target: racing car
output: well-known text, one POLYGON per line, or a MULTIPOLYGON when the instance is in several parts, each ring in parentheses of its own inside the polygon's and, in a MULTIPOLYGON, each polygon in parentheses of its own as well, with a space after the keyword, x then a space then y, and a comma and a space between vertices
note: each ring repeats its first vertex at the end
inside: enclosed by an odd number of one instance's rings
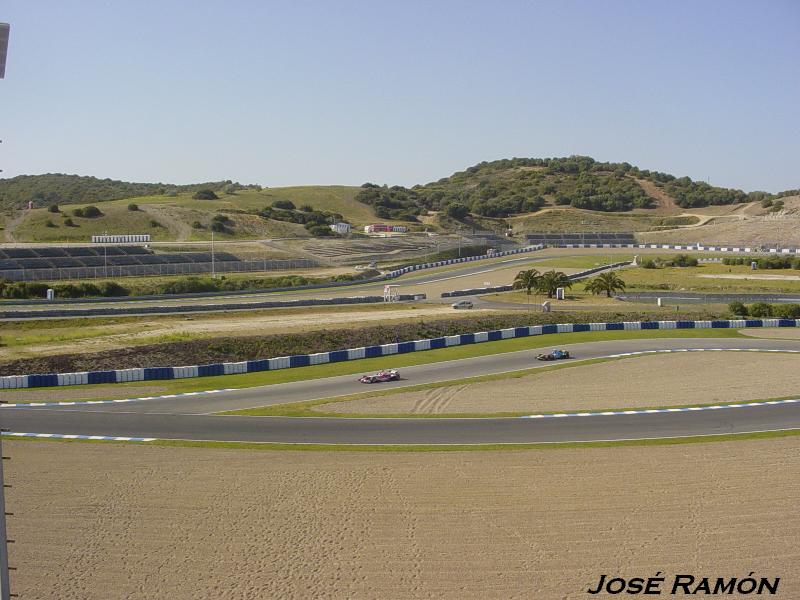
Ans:
POLYGON ((556 349, 549 353, 538 354, 536 357, 537 360, 544 361, 551 361, 565 359, 569 359, 571 354, 567 351, 556 349))
POLYGON ((359 382, 371 384, 372 383, 379 383, 391 381, 396 381, 400 379, 398 370, 394 369, 382 370, 374 374, 366 374, 359 378, 359 382))

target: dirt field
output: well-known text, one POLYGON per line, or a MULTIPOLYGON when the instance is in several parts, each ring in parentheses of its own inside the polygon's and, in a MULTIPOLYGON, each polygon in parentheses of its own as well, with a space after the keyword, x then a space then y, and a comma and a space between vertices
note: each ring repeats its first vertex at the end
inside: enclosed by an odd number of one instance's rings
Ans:
POLYGON ((477 453, 296 453, 25 442, 9 442, 10 520, 12 586, 21 598, 101 600, 131 599, 168 600, 298 598, 582 599, 603 573, 648 577, 662 570, 670 580, 676 575, 745 577, 749 574, 782 578, 777 598, 799 598, 800 524, 795 505, 800 493, 800 440, 786 439, 674 446, 477 453))
POLYGON ((427 390, 320 405, 317 409, 325 412, 379 414, 415 413, 419 414, 583 410, 644 407, 742 401, 787 396, 800 393, 800 384, 791 374, 800 366, 800 358, 793 355, 779 354, 727 353, 678 354, 635 357, 619 361, 572 367, 519 378, 437 388, 427 390))

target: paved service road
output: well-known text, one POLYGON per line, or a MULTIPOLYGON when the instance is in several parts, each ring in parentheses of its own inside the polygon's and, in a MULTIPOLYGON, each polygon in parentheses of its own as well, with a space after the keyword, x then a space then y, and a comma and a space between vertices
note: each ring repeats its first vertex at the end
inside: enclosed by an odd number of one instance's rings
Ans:
MULTIPOLYGON (((351 375, 180 398, 148 400, 117 404, 32 408, 5 408, 0 410, 3 426, 17 432, 138 437, 173 439, 297 443, 386 444, 467 444, 590 441, 705 435, 800 428, 800 403, 767 405, 684 412, 580 416, 538 419, 517 418, 431 419, 300 418, 217 416, 214 412, 349 394, 369 389, 351 375)), ((563 346, 581 360, 622 353, 683 348, 714 349, 800 350, 800 341, 784 340, 713 338, 625 340, 563 346)), ((547 365, 533 360, 537 350, 525 351, 403 368, 403 381, 381 385, 378 389, 447 380, 547 365)), ((659 405, 657 389, 651 405, 659 405)))

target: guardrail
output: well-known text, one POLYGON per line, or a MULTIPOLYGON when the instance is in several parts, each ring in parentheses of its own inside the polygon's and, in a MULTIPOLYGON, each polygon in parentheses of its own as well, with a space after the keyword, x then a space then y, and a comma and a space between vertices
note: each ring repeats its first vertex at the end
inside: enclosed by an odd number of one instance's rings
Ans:
POLYGON ((72 373, 23 375, 0 377, 0 388, 9 389, 91 384, 103 384, 139 381, 163 380, 259 372, 370 358, 386 357, 399 354, 445 348, 455 346, 532 336, 575 332, 631 330, 704 329, 733 328, 786 327, 800 327, 800 320, 784 319, 743 319, 738 320, 686 321, 647 321, 575 324, 553 324, 511 328, 378 345, 316 353, 246 361, 171 367, 152 367, 72 373))
MULTIPOLYGON (((514 289, 512 284, 507 285, 468 289, 460 290, 455 290, 441 293, 441 298, 478 295, 483 294, 510 291, 514 289)), ((604 270, 612 269, 632 264, 631 260, 604 265, 569 275, 568 278, 572 281, 577 281, 604 270)))

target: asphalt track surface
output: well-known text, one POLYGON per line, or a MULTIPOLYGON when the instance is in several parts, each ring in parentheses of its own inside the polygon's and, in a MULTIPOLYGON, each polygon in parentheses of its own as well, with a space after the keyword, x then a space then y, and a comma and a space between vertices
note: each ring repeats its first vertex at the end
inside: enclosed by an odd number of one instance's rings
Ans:
MULTIPOLYGON (((800 403, 748 406, 691 412, 574 416, 540 419, 516 418, 447 418, 427 419, 221 416, 217 412, 358 393, 369 389, 352 375, 183 397, 135 401, 116 404, 87 404, 57 407, 2 408, 0 412, 3 427, 18 432, 154 438, 172 440, 325 444, 460 444, 549 443, 665 438, 800 429, 800 403)), ((773 351, 800 350, 800 341, 728 338, 677 338, 606 341, 563 346, 579 359, 599 358, 622 353, 672 349, 748 349, 773 351)), ((546 366, 534 360, 537 349, 403 368, 401 382, 382 384, 377 390, 546 366)), ((654 389, 652 406, 659 406, 658 391, 654 389)))

